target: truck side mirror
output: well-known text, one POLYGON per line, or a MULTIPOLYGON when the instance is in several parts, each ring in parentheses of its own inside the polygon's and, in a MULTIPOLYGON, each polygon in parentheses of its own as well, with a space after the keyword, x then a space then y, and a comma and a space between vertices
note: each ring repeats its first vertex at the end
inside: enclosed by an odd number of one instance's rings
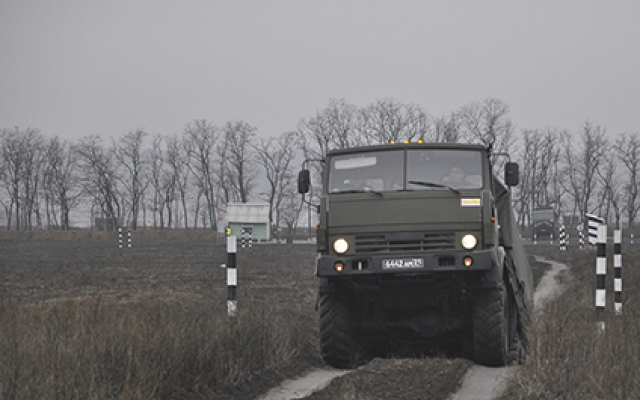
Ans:
POLYGON ((298 191, 300 194, 304 194, 309 192, 310 186, 310 171, 305 169, 299 172, 298 179, 298 191))
POLYGON ((505 166, 505 183, 509 186, 517 186, 519 183, 519 165, 514 162, 507 162, 505 166))

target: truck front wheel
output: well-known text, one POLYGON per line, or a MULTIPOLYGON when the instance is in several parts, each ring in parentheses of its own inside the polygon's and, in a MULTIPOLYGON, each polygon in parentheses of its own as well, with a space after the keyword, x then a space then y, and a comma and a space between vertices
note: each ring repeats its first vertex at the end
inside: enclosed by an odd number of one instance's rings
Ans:
POLYGON ((512 314, 514 305, 503 282, 494 288, 481 290, 475 295, 473 310, 473 344, 475 359, 479 364, 490 366, 503 366, 508 364, 510 360, 510 333, 516 330, 510 328, 510 322, 518 318, 512 318, 512 314))
POLYGON ((347 297, 333 293, 320 294, 319 303, 320 337, 320 347, 322 356, 325 362, 330 365, 337 368, 351 368, 356 367, 356 347, 354 339, 354 332, 351 315, 348 305, 347 297))

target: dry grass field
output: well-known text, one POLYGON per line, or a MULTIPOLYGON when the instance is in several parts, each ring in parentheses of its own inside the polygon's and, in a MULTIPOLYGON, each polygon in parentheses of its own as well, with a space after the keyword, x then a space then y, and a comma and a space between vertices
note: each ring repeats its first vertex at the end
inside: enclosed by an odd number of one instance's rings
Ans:
POLYGON ((119 249, 117 234, 100 232, 50 232, 0 233, 0 399, 244 399, 255 397, 282 378, 320 363, 315 344, 313 245, 257 245, 250 249, 238 248, 238 316, 232 320, 227 316, 226 272, 220 265, 227 260, 226 250, 210 232, 134 231, 131 249, 119 249))
MULTIPOLYGON (((133 232, 131 248, 118 249, 118 234, 101 232, 0 232, 0 380, 0 388, 5 399, 248 399, 257 397, 285 377, 291 377, 321 364, 317 348, 316 294, 313 245, 260 245, 238 250, 238 317, 230 320, 226 310, 226 271, 218 266, 227 261, 226 249, 210 231, 154 231, 133 232)), ((375 392, 378 398, 398 397, 399 389, 410 399, 413 393, 433 393, 435 399, 453 391, 471 363, 467 360, 432 357, 424 360, 419 358, 376 360, 342 382, 341 394, 375 392), (380 375, 396 385, 385 384, 380 375), (431 382, 425 376, 438 377, 431 382)), ((336 398, 335 389, 328 388, 323 396, 336 398)))
MULTIPOLYGON (((250 249, 238 248, 238 317, 230 320, 226 308, 226 271, 218 266, 226 261, 226 248, 208 231, 147 231, 133 232, 133 248, 119 249, 117 234, 100 232, 0 232, 0 399, 255 399, 282 380, 323 364, 317 350, 316 289, 313 245, 255 245, 250 249)), ((595 250, 558 253, 554 248, 542 247, 528 250, 566 261, 572 268, 571 288, 561 300, 550 304, 530 327, 531 356, 512 381, 505 399, 625 399, 640 391, 637 369, 639 356, 637 308, 639 276, 633 260, 639 251, 625 249, 625 306, 623 319, 609 315, 605 335, 594 333, 593 302, 595 250)), ((444 398, 457 388, 471 362, 462 358, 419 357, 376 359, 352 374, 339 378, 323 391, 312 395, 312 399, 383 399, 444 398)), ((534 275, 539 278, 545 265, 534 263, 534 275)))
POLYGON ((597 327, 595 308, 595 277, 596 253, 594 249, 581 250, 571 246, 567 252, 560 252, 551 247, 527 248, 530 253, 537 253, 565 263, 570 267, 570 276, 564 276, 569 289, 557 300, 549 303, 541 313, 536 316, 529 330, 530 352, 528 363, 519 368, 506 393, 502 396, 503 400, 565 399, 570 400, 599 399, 637 399, 640 395, 640 282, 640 245, 623 245, 622 258, 623 294, 623 314, 617 317, 613 311, 613 247, 610 243, 607 250, 608 260, 607 283, 607 309, 604 317, 606 326, 603 334, 597 327))

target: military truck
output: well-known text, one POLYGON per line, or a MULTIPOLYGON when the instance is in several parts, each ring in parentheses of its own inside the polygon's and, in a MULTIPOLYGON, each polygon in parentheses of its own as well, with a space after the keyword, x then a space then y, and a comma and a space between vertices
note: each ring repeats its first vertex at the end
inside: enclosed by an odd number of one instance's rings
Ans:
POLYGON ((553 208, 548 206, 536 208, 532 212, 533 239, 540 238, 551 238, 554 236, 556 228, 555 217, 555 212, 553 208))
MULTIPOLYGON (((322 192, 313 196, 318 213, 316 277, 318 282, 318 303, 321 353, 326 363, 339 368, 353 368, 366 361, 371 349, 392 345, 420 346, 440 342, 453 342, 453 346, 466 346, 476 362, 490 366, 501 366, 522 360, 524 344, 523 325, 532 308, 532 275, 519 235, 512 209, 509 187, 518 184, 518 165, 491 151, 491 147, 471 144, 402 143, 335 150, 329 152, 323 161, 322 192), (495 159, 501 159, 504 166, 504 183, 493 174, 495 159)), ((298 191, 304 195, 312 188, 307 159, 298 178, 298 191)))

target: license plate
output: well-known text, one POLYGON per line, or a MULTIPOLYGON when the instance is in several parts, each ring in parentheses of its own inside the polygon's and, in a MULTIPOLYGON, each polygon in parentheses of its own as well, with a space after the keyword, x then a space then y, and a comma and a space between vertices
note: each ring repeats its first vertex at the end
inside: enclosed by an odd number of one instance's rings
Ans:
POLYGON ((382 259, 382 269, 415 269, 424 267, 424 258, 402 258, 400 259, 382 259))

